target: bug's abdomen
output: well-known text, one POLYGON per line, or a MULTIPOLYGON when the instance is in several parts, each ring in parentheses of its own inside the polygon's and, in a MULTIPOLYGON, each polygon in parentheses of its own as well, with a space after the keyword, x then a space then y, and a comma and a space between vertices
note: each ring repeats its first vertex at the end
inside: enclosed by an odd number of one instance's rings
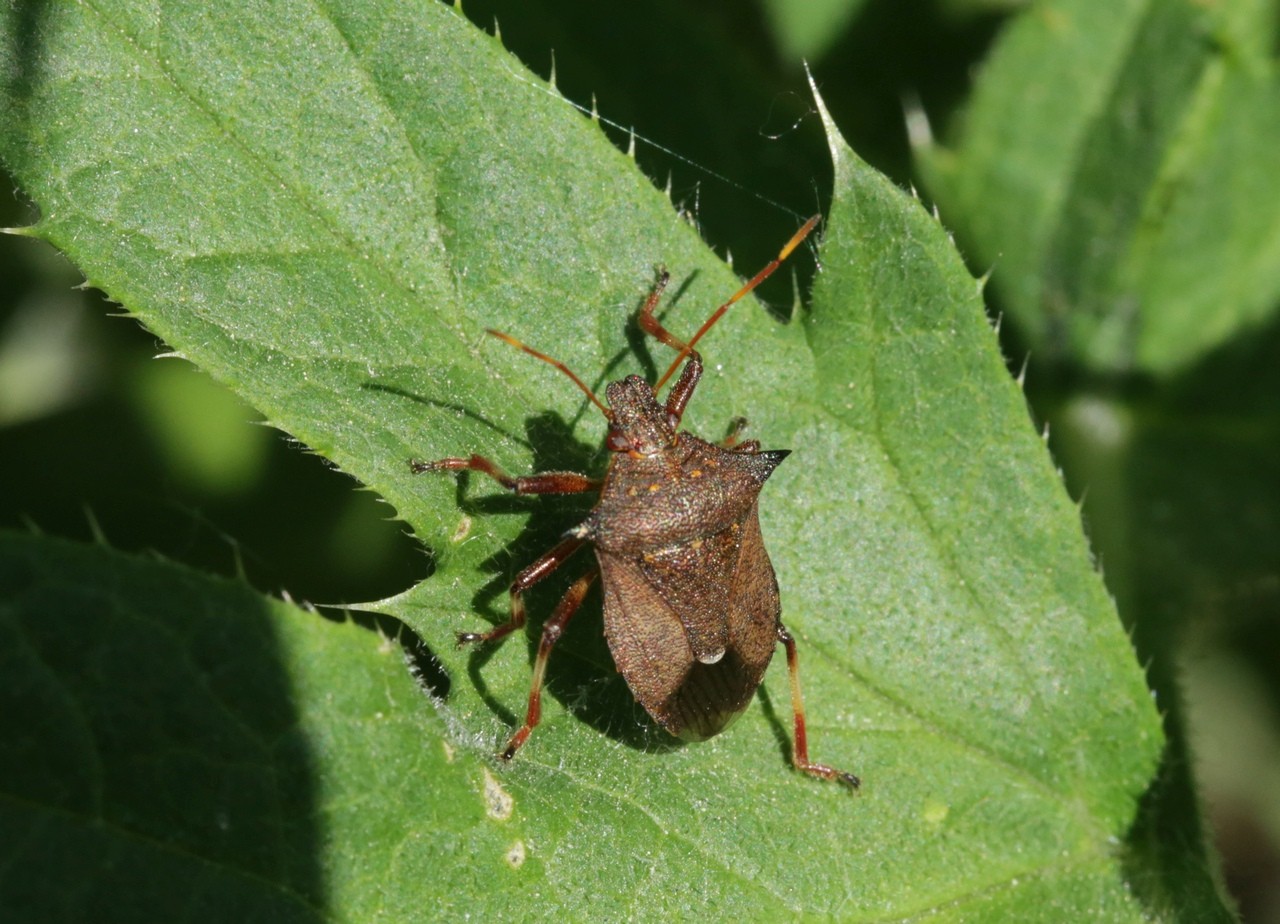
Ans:
POLYGON ((742 521, 690 548, 674 548, 628 558, 596 549, 603 577, 605 633, 617 665, 637 699, 660 725, 676 736, 695 740, 709 737, 724 729, 748 704, 773 654, 780 608, 776 579, 762 541, 754 503, 742 521))

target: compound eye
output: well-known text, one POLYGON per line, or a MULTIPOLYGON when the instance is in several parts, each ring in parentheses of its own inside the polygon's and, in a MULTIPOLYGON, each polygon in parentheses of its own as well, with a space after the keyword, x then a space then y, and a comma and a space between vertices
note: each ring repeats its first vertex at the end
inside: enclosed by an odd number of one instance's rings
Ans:
POLYGON ((632 441, 625 435, 622 432, 610 429, 606 439, 606 448, 611 451, 616 452, 630 451, 633 448, 632 441))

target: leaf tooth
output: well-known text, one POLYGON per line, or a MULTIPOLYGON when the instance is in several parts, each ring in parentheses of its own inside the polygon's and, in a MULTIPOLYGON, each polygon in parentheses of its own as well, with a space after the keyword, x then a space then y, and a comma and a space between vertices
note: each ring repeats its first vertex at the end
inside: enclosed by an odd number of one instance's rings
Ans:
POLYGON ((909 90, 903 93, 901 98, 905 127, 907 131, 909 145, 916 154, 925 152, 934 146, 934 137, 929 119, 918 94, 909 90))
POLYGON ((112 547, 96 514, 91 506, 86 505, 84 508, 84 513, 91 536, 94 544, 107 548, 112 547))
MULTIPOLYGON (((1019 388, 1024 390, 1026 376, 1030 358, 1030 351, 1025 356, 1020 370, 1016 378, 1019 388)), ((1048 427, 1046 423, 1044 437, 1047 441, 1048 435, 1048 427)))
POLYGON ((790 278, 792 293, 792 301, 791 305, 790 316, 794 318, 803 305, 799 278, 793 267, 790 273, 790 278))
POLYGON ((549 89, 558 96, 563 96, 558 89, 557 82, 556 59, 554 47, 550 53, 551 58, 550 71, 548 79, 549 89))
MULTIPOLYGON (((247 583, 248 579, 241 547, 239 543, 232 540, 230 544, 233 560, 233 574, 239 580, 247 583)), ((287 602, 297 605, 290 596, 287 602)), ((281 588, 281 594, 283 599, 284 589, 281 588)))
POLYGON ((42 239, 44 236, 39 223, 20 227, 4 227, 0 228, 0 233, 15 236, 42 239))

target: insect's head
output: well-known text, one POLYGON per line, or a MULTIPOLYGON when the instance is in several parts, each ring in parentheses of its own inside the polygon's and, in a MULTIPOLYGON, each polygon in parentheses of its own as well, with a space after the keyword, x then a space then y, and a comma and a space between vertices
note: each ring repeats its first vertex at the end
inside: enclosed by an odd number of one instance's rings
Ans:
POLYGON ((608 385, 606 395, 610 408, 610 425, 606 445, 610 451, 627 452, 635 456, 652 456, 675 444, 678 419, 657 401, 653 387, 640 376, 632 375, 608 385))
POLYGON ((691 357, 697 359, 696 344, 713 327, 729 308, 767 279, 817 225, 821 216, 813 215, 793 236, 774 259, 713 312, 692 337, 685 341, 671 334, 654 313, 670 277, 664 269, 639 314, 638 321, 643 330, 677 351, 677 355, 665 373, 653 385, 634 375, 609 385, 606 392, 607 407, 586 384, 562 362, 527 345, 509 335, 493 329, 487 329, 488 333, 554 367, 567 376, 604 414, 610 423, 607 446, 610 450, 640 456, 651 456, 676 444, 681 409, 692 392, 692 383, 679 400, 669 397, 669 408, 659 404, 655 394, 691 357))

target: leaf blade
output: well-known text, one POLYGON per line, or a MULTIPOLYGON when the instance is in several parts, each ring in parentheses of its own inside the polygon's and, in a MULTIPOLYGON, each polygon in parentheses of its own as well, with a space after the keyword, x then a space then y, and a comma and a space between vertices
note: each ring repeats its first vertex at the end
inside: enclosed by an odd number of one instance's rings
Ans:
MULTIPOLYGON (((1142 683, 1109 607, 1098 605, 1073 509, 1065 502, 985 329, 974 291, 938 229, 921 232, 917 206, 877 181, 845 182, 833 213, 827 269, 814 317, 824 325, 861 266, 872 275, 860 298, 892 291, 895 304, 936 299, 950 305, 979 354, 972 368, 955 363, 950 339, 913 353, 882 339, 867 356, 825 353, 841 345, 807 325, 778 326, 750 304, 737 307, 705 345, 714 365, 689 412, 690 426, 708 435, 745 410, 763 441, 803 448, 772 480, 762 502, 765 528, 784 588, 785 617, 799 638, 817 757, 862 772, 869 783, 861 801, 786 774, 786 695, 776 666, 763 699, 732 732, 696 748, 671 749, 639 725, 586 614, 575 624, 551 673, 549 717, 516 764, 497 777, 486 763, 528 690, 518 641, 486 659, 451 652, 451 632, 503 616, 506 581, 573 520, 542 507, 490 505, 476 480, 456 494, 447 479, 410 479, 406 461, 483 450, 515 472, 566 456, 589 465, 603 425, 552 372, 481 338, 482 326, 499 325, 585 370, 646 371, 662 357, 628 345, 621 320, 645 295, 657 259, 688 284, 667 315, 674 330, 691 329, 736 283, 596 129, 518 71, 495 43, 435 5, 407 17, 289 6, 288 33, 313 38, 324 85, 351 89, 335 114, 307 123, 306 88, 283 73, 249 95, 237 86, 200 91, 220 53, 252 85, 254 60, 273 53, 269 29, 183 23, 196 12, 179 4, 154 38, 146 21, 105 31, 99 8, 79 8, 77 40, 45 51, 66 73, 109 66, 117 111, 73 120, 99 97, 43 98, 44 121, 69 134, 57 144, 7 140, 6 150, 45 209, 42 232, 77 256, 93 280, 282 426, 384 494, 436 553, 436 574, 413 592, 382 606, 422 632, 449 671, 453 688, 432 729, 402 730, 395 749, 453 747, 468 793, 483 790, 487 771, 513 800, 527 861, 509 875, 477 801, 450 815, 451 788, 424 814, 371 830, 349 816, 336 842, 405 844, 392 884, 370 872, 389 856, 324 856, 326 879, 354 918, 385 905, 410 910, 441 896, 474 913, 500 910, 505 887, 539 890, 545 916, 588 914, 597 893, 670 915, 708 907, 739 913, 907 914, 929 909, 1058 911, 1102 904, 1122 920, 1134 916, 1106 847, 1149 750, 1092 769, 1076 790, 1063 777, 1082 744, 1029 768, 1029 756, 1070 729, 1024 730, 1000 671, 1011 666, 1028 689, 1037 681, 998 622, 950 628, 938 619, 979 575, 938 564, 926 519, 947 519, 942 496, 915 510, 868 454, 866 483, 848 477, 868 411, 831 403, 832 363, 889 372, 878 388, 908 406, 913 388, 975 383, 1004 396, 989 412, 1018 433, 1017 444, 1066 544, 1089 616, 1070 622, 1037 667, 1098 636, 1108 667, 1081 697, 1118 696, 1120 721, 1149 734, 1153 724, 1134 702, 1142 683), (944 657, 990 687, 990 701, 970 719, 931 689, 973 707, 976 698, 929 664, 917 615, 950 634, 944 657), (884 502, 859 533, 827 494, 855 506, 875 485, 884 502), (463 857, 470 842, 482 843, 503 888, 485 890, 463 857), (185 156, 210 168, 171 171, 173 137, 195 145, 185 156), (886 240, 874 261, 845 247, 849 235, 886 240), (904 292, 901 266, 947 265, 904 292), (386 156, 360 132, 384 135, 391 124, 405 136, 386 156), (389 178, 365 199, 345 169, 389 178), (931 568, 911 571, 912 543, 931 553, 931 568), (107 166, 137 162, 135 172, 112 183, 107 166), (845 637, 852 624, 872 643, 852 650, 845 637), (816 534, 839 543, 834 567, 824 553, 816 534), (577 874, 584 861, 598 873, 593 888, 577 874), (902 870, 902 878, 866 876, 875 867, 902 870), (191 68, 176 90, 165 69, 191 68), (61 163, 89 163, 88 172, 58 173, 61 163), (141 142, 125 130, 147 114, 141 142), (90 50, 117 56, 99 66, 90 50)), ((922 416, 897 449, 914 484, 934 481, 937 421, 922 416)), ((358 741, 318 726, 313 733, 347 775, 374 763, 358 741)), ((1004 525, 995 495, 973 492, 987 524, 1004 525)), ((411 768, 404 778, 378 777, 392 792, 425 775, 411 768)), ((983 584, 978 590, 1008 608, 1011 592, 983 584)), ((955 431, 976 418, 958 411, 942 422, 955 431)), ((531 612, 548 612, 555 588, 531 602, 531 612)), ((302 692, 306 704, 326 695, 317 683, 302 692)))

